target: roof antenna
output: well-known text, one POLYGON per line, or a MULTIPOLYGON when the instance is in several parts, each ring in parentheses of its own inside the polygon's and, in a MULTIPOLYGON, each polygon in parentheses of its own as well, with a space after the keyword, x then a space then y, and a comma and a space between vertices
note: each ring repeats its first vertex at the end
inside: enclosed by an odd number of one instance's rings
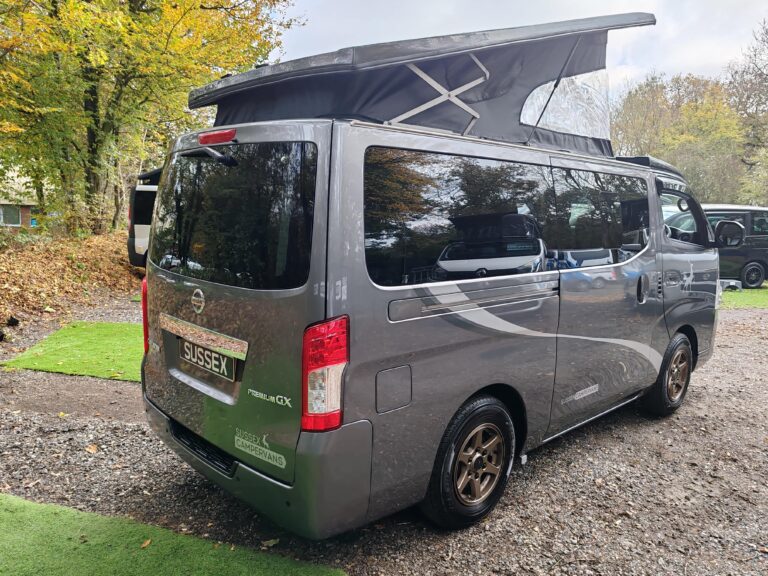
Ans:
POLYGON ((559 74, 540 114, 525 143, 527 146, 535 134, 546 110, 554 94, 557 89, 564 74, 573 56, 581 41, 582 35, 578 35, 576 40, 559 74))

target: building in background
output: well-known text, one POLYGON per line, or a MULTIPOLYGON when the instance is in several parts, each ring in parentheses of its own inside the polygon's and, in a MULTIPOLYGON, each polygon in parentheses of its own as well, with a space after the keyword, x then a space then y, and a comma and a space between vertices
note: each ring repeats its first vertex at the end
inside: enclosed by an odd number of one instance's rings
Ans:
POLYGON ((29 185, 29 180, 19 175, 14 169, 5 171, 4 177, 0 178, 0 228, 28 228, 37 226, 37 200, 29 185))
POLYGON ((31 198, 26 197, 9 199, 0 198, 0 226, 13 228, 30 227, 34 227, 37 225, 35 211, 36 201, 31 198))

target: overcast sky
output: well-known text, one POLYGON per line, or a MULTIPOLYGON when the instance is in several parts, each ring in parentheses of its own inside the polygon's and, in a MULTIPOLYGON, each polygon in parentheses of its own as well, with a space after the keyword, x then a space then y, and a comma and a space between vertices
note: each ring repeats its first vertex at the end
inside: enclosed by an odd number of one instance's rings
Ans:
POLYGON ((283 38, 283 61, 357 45, 429 36, 518 26, 625 12, 650 12, 656 14, 657 26, 609 32, 608 65, 612 92, 621 91, 628 81, 641 79, 650 72, 689 73, 713 76, 720 75, 727 64, 739 57, 752 38, 752 32, 761 20, 768 18, 768 0, 525 0, 327 0, 296 0, 288 15, 305 18, 306 25, 288 31, 283 38))

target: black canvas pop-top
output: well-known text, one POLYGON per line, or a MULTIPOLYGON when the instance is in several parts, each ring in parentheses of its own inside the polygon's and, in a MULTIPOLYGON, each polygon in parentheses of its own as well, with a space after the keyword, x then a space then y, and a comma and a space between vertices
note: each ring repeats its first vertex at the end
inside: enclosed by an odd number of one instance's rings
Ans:
POLYGON ((490 139, 612 156, 608 127, 607 83, 604 74, 608 30, 656 24, 653 14, 633 13, 553 23, 360 46, 253 69, 242 74, 226 77, 190 93, 190 108, 218 105, 215 126, 299 118, 354 118, 389 124, 405 124, 490 139))

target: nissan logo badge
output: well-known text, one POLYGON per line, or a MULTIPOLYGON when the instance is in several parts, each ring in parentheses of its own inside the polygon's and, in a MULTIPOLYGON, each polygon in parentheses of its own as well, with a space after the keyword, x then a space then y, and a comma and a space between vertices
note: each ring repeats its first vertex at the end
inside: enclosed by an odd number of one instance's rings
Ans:
POLYGON ((202 313, 205 306, 205 298, 202 290, 198 288, 192 293, 191 301, 194 311, 198 314, 202 313))

